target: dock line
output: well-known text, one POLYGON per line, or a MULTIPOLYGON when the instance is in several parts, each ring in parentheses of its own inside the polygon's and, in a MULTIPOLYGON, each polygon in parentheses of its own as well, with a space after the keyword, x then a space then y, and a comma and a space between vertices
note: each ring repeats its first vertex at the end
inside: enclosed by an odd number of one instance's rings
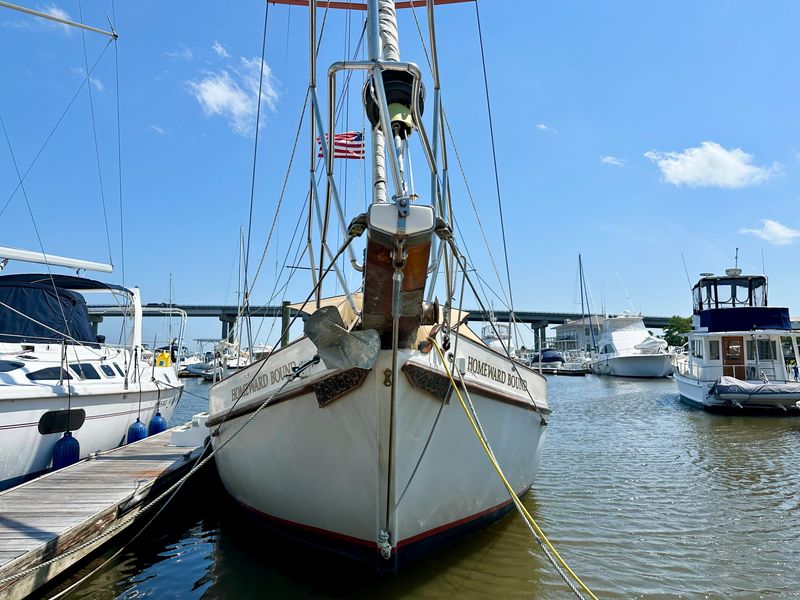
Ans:
MULTIPOLYGON (((517 496, 515 491, 506 478, 488 442, 482 428, 477 421, 477 413, 473 416, 463 398, 448 366, 444 355, 437 341, 430 336, 428 340, 432 342, 438 353, 451 384, 472 427, 486 454, 509 494, 516 508, 525 521, 534 538, 542 547, 547 558, 568 586, 579 599, 585 600, 585 598, 575 583, 593 600, 598 600, 596 595, 590 590, 574 572, 560 555, 525 507, 517 496)), ((465 392, 469 398, 469 391, 464 387, 465 392)))

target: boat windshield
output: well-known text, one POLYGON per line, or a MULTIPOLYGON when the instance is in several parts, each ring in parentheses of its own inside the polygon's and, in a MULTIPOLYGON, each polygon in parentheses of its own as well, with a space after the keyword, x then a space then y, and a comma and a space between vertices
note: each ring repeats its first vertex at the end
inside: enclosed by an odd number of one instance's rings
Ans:
POLYGON ((703 278, 693 289, 694 311, 724 308, 749 307, 762 307, 767 306, 767 282, 764 276, 737 276, 735 277, 723 277, 703 278))
POLYGON ((485 340, 506 340, 510 339, 510 330, 508 324, 493 322, 493 324, 483 326, 481 334, 481 338, 485 340))

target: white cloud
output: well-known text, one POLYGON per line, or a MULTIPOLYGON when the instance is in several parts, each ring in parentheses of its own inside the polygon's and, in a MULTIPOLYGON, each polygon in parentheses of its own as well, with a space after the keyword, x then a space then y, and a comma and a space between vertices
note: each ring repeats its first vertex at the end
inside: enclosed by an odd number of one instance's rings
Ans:
MULTIPOLYGON (((107 88, 103 82, 99 79, 94 77, 90 77, 89 80, 92 85, 98 92, 103 93, 107 91, 107 88)), ((71 67, 71 72, 77 75, 82 79, 86 79, 86 72, 84 68, 80 67, 71 67)))
POLYGON ((609 155, 601 157, 600 162, 604 164, 615 166, 624 166, 626 160, 609 155))
POLYGON ((224 45, 219 42, 215 40, 212 46, 212 50, 219 56, 225 58, 229 58, 230 55, 224 45))
POLYGON ((763 239, 774 245, 788 245, 793 243, 800 238, 800 230, 790 228, 775 220, 763 219, 761 229, 744 228, 739 230, 739 233, 754 235, 763 239))
MULTIPOLYGON (((187 82, 190 90, 207 115, 217 115, 227 117, 232 130, 239 135, 248 136, 254 134, 261 60, 255 57, 249 59, 241 56, 238 66, 213 72, 206 72, 201 79, 187 82)), ((278 96, 275 88, 275 81, 268 65, 264 62, 262 93, 262 104, 266 108, 274 111, 278 96)))
POLYGON ((152 123, 149 127, 150 129, 160 135, 164 135, 166 132, 163 128, 157 125, 153 124, 152 123))
MULTIPOLYGON (((72 18, 65 10, 54 4, 48 4, 40 11, 55 17, 67 20, 73 20, 72 18)), ((62 23, 53 23, 53 25, 57 25, 61 27, 66 31, 71 31, 70 26, 62 23)))
POLYGON ((556 130, 549 126, 543 123, 539 123, 535 125, 536 129, 547 132, 552 133, 557 133, 556 130))
POLYGON ((179 49, 172 51, 168 51, 165 53, 167 57, 174 58, 178 58, 189 61, 193 59, 193 53, 190 48, 189 48, 183 44, 179 44, 179 49))
POLYGON ((731 188, 738 188, 762 183, 780 170, 781 164, 775 163, 770 167, 761 167, 752 163, 752 156, 739 148, 726 149, 714 142, 704 141, 697 147, 688 148, 681 152, 661 152, 652 150, 645 153, 644 156, 658 165, 666 182, 678 185, 731 188))

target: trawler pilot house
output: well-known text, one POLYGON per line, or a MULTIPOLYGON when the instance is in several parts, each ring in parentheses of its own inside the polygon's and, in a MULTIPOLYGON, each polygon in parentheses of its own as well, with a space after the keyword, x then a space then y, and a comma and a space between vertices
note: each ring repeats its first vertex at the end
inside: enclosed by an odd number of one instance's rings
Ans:
POLYGON ((738 330, 767 329, 791 330, 788 309, 779 307, 769 307, 767 301, 767 279, 764 275, 752 276, 737 274, 740 269, 728 269, 725 276, 716 276, 706 273, 701 274, 701 280, 693 287, 694 311, 694 329, 704 328, 708 332, 738 330), (727 309, 738 309, 733 312, 727 309))

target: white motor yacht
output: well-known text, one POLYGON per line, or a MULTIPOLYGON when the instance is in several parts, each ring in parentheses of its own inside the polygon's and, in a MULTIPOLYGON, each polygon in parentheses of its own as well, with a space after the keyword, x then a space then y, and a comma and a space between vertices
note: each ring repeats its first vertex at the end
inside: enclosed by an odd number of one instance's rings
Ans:
POLYGON ((693 405, 707 409, 724 409, 737 411, 745 409, 763 409, 786 410, 795 407, 800 398, 800 384, 786 364, 784 346, 792 346, 794 357, 798 356, 797 334, 792 331, 788 308, 768 306, 767 279, 764 275, 743 275, 740 269, 726 269, 726 274, 720 277, 706 272, 693 289, 693 305, 692 330, 688 337, 688 352, 677 357, 675 377, 682 399, 693 405))
POLYGON ((667 341, 650 334, 645 327, 641 317, 625 311, 620 316, 604 318, 601 328, 601 337, 598 345, 599 351, 592 359, 592 369, 594 373, 621 377, 660 378, 670 376, 673 371, 673 356, 668 350, 667 341))

